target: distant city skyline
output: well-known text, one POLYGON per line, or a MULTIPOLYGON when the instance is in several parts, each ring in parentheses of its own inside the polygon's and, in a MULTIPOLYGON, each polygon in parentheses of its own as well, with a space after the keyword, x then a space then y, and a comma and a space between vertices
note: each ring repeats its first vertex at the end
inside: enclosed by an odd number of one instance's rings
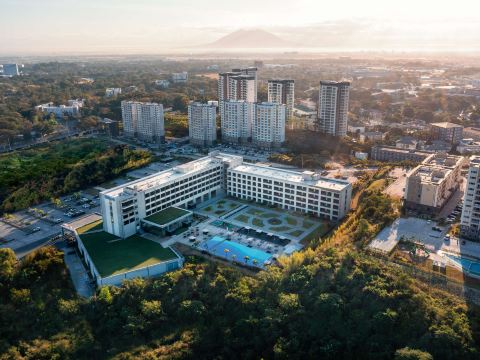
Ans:
POLYGON ((327 50, 420 50, 475 51, 480 49, 480 4, 472 0, 459 0, 454 3, 445 1, 423 1, 405 0, 398 6, 393 6, 390 2, 375 0, 354 1, 350 0, 334 3, 326 3, 313 0, 298 0, 294 2, 262 1, 244 0, 240 6, 235 2, 212 0, 193 3, 186 0, 139 0, 135 1, 119 0, 85 0, 81 2, 70 0, 2 0, 0 16, 0 55, 18 54, 113 53, 119 54, 140 53, 180 52, 189 49, 198 49, 236 30, 256 28, 266 30, 300 47, 327 50))

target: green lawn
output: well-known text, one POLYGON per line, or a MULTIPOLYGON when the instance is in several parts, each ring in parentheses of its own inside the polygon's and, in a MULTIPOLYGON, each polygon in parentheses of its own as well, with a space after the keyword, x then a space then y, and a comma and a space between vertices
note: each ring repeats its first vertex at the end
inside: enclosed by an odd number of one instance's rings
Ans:
POLYGON ((76 230, 78 234, 82 234, 88 232, 98 230, 102 230, 103 228, 103 219, 102 221, 101 219, 96 221, 85 225, 81 227, 76 229, 76 230))
POLYGON ((291 230, 291 228, 287 226, 278 226, 276 227, 271 227, 270 230, 276 232, 285 232, 289 230, 291 230))
POLYGON ((264 227, 264 224, 262 220, 257 218, 255 218, 252 220, 252 224, 255 226, 260 227, 264 227))
POLYGON ((164 225, 176 219, 189 213, 187 210, 182 209, 173 207, 169 207, 145 218, 146 221, 149 221, 160 225, 164 225))
POLYGON ((176 258, 176 254, 170 248, 163 248, 161 245, 137 235, 124 239, 120 239, 113 235, 102 231, 95 233, 85 233, 80 236, 90 256, 101 276, 105 277, 155 264, 164 261, 176 258))
POLYGON ((237 216, 236 215, 235 220, 238 221, 246 223, 249 223, 249 217, 247 215, 241 214, 237 216))
POLYGON ((301 236, 303 233, 303 231, 301 230, 295 230, 291 232, 290 231, 290 235, 297 237, 301 236))
POLYGON ((297 220, 294 218, 290 217, 286 217, 285 219, 288 224, 291 225, 297 225, 297 220))

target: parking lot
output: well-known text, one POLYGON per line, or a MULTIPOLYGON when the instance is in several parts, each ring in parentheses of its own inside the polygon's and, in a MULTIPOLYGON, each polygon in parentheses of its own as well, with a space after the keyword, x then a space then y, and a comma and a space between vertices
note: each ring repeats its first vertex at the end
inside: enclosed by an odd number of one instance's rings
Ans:
POLYGON ((61 233, 60 225, 84 214, 100 211, 99 206, 99 202, 93 192, 85 191, 75 197, 71 196, 66 196, 61 198, 61 204, 44 203, 33 207, 29 209, 13 213, 1 219, 0 224, 0 247, 8 247, 13 249, 18 257, 22 257, 34 250, 42 246, 53 238, 61 233))

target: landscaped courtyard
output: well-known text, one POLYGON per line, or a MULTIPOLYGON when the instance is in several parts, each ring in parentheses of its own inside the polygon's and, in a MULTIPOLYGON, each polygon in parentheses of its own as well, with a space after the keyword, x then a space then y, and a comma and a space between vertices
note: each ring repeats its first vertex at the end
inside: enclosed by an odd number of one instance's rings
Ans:
POLYGON ((199 211, 212 216, 220 217, 234 210, 243 205, 240 202, 229 199, 224 198, 216 201, 200 209, 199 211))
POLYGON ((245 227, 257 228, 265 232, 277 234, 289 238, 295 238, 301 240, 313 234, 317 236, 321 236, 329 230, 329 225, 328 221, 280 210, 250 205, 239 212, 235 213, 228 217, 228 221, 233 221, 243 225, 245 227))

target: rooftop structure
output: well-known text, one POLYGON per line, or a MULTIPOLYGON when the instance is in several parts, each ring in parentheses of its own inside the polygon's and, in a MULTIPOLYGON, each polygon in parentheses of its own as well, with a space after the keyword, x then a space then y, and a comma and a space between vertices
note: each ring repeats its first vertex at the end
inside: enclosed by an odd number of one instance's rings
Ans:
POLYGON ((431 151, 413 150, 401 148, 390 146, 373 146, 371 150, 371 158, 374 160, 392 162, 411 161, 416 162, 420 162, 424 160, 429 156, 433 154, 431 151))
POLYGON ((428 213, 438 213, 448 200, 459 187, 461 175, 461 168, 466 160, 463 157, 444 154, 433 154, 424 160, 422 164, 410 171, 407 175, 405 193, 405 208, 428 213))

